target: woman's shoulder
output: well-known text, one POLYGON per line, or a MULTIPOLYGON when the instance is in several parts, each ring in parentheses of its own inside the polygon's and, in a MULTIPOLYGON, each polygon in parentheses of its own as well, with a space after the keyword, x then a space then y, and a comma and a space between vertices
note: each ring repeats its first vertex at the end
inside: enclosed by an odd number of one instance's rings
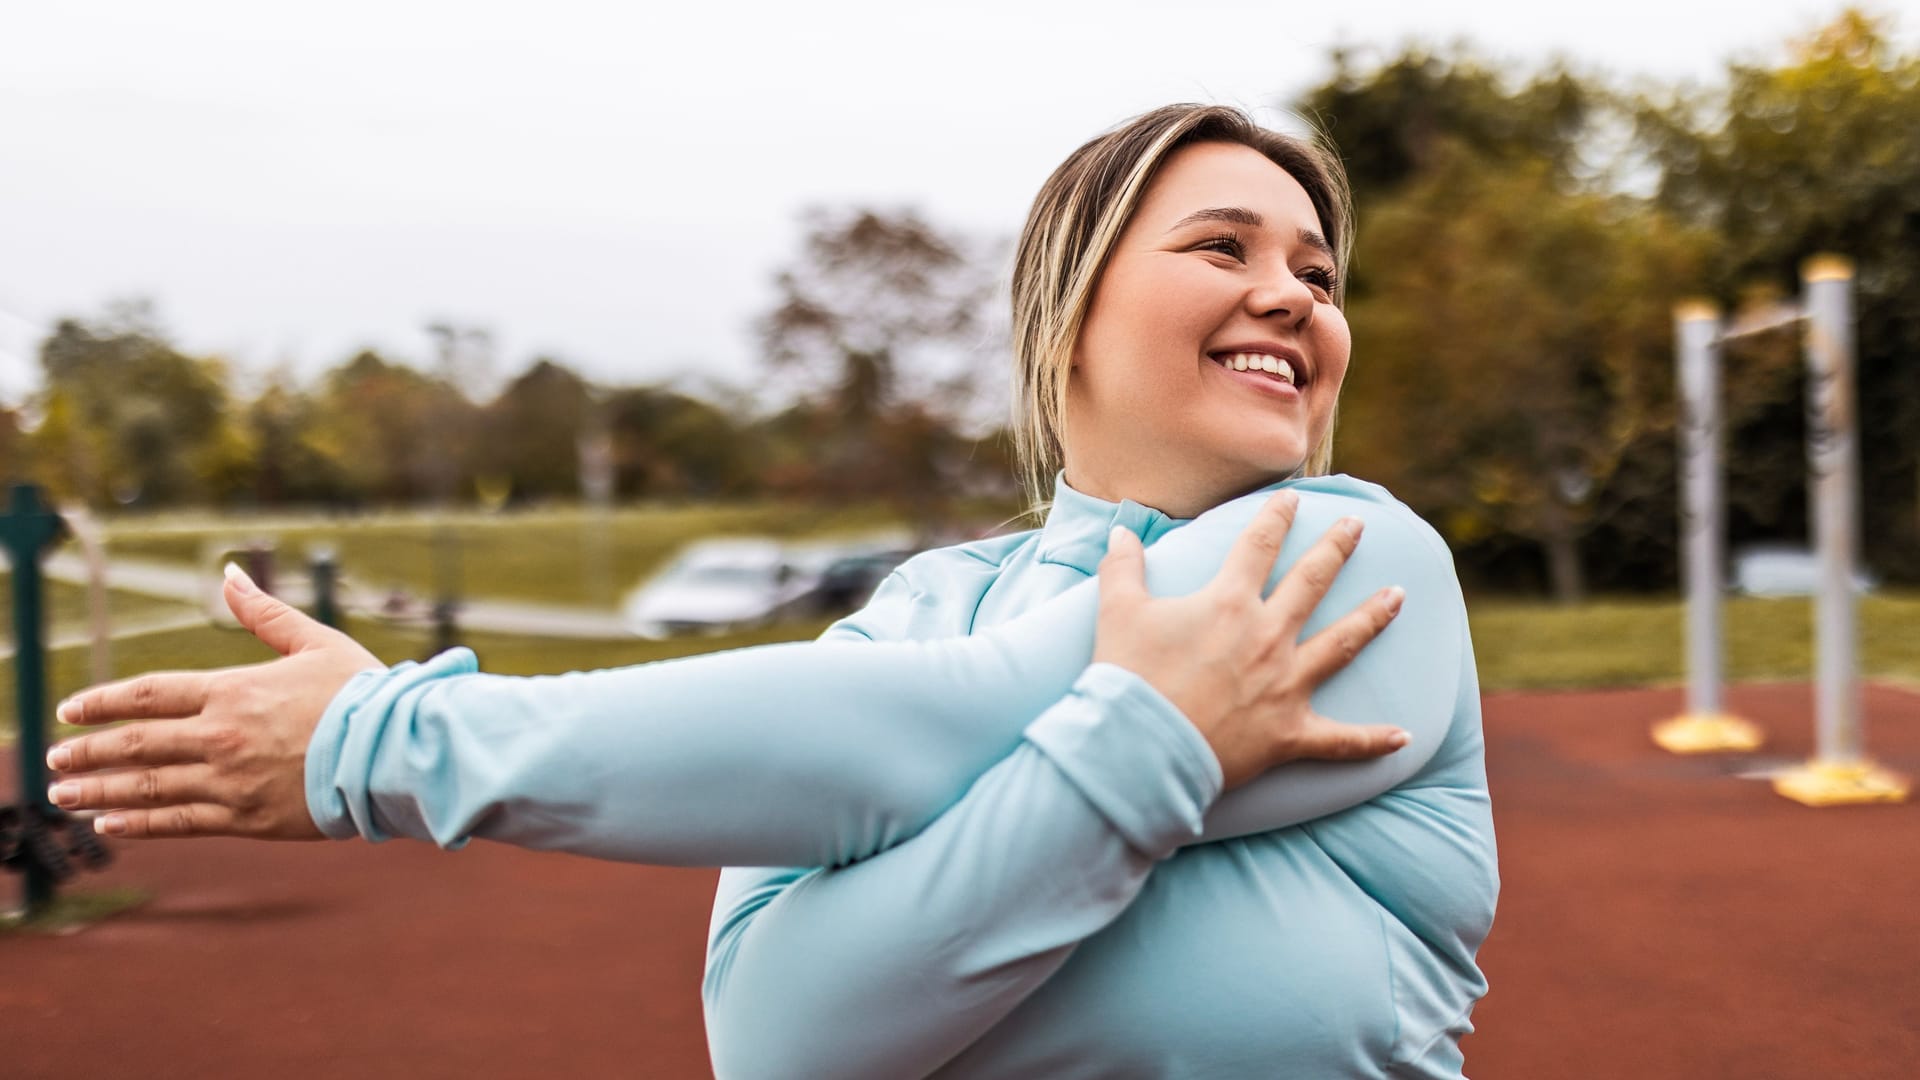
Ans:
POLYGON ((1027 529, 1006 533, 998 533, 950 545, 932 548, 919 552, 902 564, 901 569, 916 567, 929 570, 950 567, 1002 569, 1024 548, 1036 542, 1040 534, 1040 529, 1027 529))
POLYGON ((1301 500, 1295 527, 1319 531, 1340 517, 1355 516, 1364 521, 1373 547, 1379 547, 1383 538, 1391 537, 1395 546, 1411 546, 1409 553, 1437 558, 1452 566, 1452 552, 1439 531, 1382 485, 1344 474, 1324 475, 1283 480, 1226 505, 1240 504, 1245 513, 1279 490, 1295 490, 1301 500))

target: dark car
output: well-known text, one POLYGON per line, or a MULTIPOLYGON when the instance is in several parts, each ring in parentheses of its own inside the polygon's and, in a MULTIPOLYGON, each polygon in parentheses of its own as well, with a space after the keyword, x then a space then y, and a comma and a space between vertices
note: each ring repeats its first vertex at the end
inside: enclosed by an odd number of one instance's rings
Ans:
POLYGON ((898 566, 915 553, 913 549, 882 549, 843 556, 832 560, 823 570, 811 596, 819 613, 826 614, 850 612, 865 604, 882 581, 898 566))

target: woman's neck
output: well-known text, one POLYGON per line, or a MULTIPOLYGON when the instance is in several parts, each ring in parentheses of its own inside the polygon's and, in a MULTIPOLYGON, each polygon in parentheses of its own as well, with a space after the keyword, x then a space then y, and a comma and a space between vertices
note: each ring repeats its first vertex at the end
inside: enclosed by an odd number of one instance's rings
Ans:
POLYGON ((1109 502, 1132 501, 1177 519, 1191 519, 1218 505, 1283 478, 1279 476, 1255 480, 1183 476, 1115 475, 1096 469, 1086 468, 1083 463, 1069 461, 1064 468, 1064 481, 1074 491, 1109 502))

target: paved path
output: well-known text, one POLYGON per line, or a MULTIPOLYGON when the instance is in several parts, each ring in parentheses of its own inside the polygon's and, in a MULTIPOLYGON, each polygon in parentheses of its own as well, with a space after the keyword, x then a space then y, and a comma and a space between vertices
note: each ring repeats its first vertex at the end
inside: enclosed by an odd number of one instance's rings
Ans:
MULTIPOLYGON (((110 640, 117 641, 158 633, 164 633, 206 625, 208 618, 204 615, 190 611, 178 613, 158 613, 151 615, 114 619, 110 640)), ((67 629, 52 634, 44 646, 49 650, 86 647, 92 643, 91 632, 84 630, 67 629)), ((11 660, 17 650, 10 634, 4 639, 0 639, 0 662, 11 660)))
MULTIPOLYGON (((0 936, 0 1077, 155 1080, 251 1076, 318 1078, 700 1077, 707 1074, 697 992, 712 873, 622 866, 477 844, 455 855, 408 843, 283 845, 201 841, 118 846, 117 865, 87 884, 135 884, 154 891, 153 902, 68 938, 0 936)), ((1920 805, 1814 810, 1787 803, 1722 760, 1669 757, 1651 747, 1646 724, 1681 708, 1677 690, 1488 697, 1489 760, 1504 878, 1497 926, 1481 957, 1492 986, 1467 1045, 1468 1073, 1479 1080, 1741 1080, 1791 1077, 1911 1080, 1920 1045, 1920 805)), ((1885 762, 1920 775, 1920 695, 1877 687, 1866 694, 1871 743, 1885 762)), ((1738 688, 1731 704, 1775 732, 1774 761, 1806 754, 1810 697, 1805 687, 1738 688)))
MULTIPOLYGON (((589 608, 489 600, 468 600, 462 603, 458 621, 463 630, 534 636, 586 639, 630 637, 617 612, 589 608)), ((185 602, 221 618, 227 618, 220 595, 220 579, 216 573, 176 563, 116 558, 108 564, 107 581, 110 588, 185 602)), ((46 577, 81 587, 89 584, 86 562, 79 552, 62 551, 50 556, 44 564, 46 577)), ((354 614, 379 619, 382 594, 349 588, 341 596, 342 607, 354 614)), ((295 576, 276 583, 276 594, 302 608, 311 603, 311 584, 295 576)), ((430 615, 424 604, 399 622, 425 625, 430 615)))

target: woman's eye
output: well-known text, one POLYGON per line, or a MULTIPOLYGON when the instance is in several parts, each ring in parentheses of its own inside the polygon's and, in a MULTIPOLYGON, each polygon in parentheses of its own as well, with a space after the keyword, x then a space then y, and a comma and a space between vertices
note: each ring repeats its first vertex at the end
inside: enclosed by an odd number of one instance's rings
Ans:
POLYGON ((1236 259, 1244 260, 1244 246, 1237 237, 1223 236, 1210 239, 1203 242, 1198 246, 1198 250, 1202 250, 1220 253, 1236 259))
POLYGON ((1338 283, 1337 277, 1331 270, 1320 267, 1313 267, 1302 271, 1298 276, 1311 286, 1330 296, 1336 291, 1338 283))

